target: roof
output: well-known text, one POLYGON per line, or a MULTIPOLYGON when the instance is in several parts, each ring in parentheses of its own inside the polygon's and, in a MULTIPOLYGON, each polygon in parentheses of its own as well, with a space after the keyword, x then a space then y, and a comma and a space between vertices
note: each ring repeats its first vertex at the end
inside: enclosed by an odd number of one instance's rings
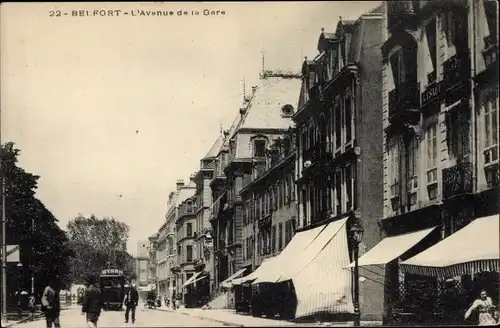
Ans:
POLYGON ((297 111, 298 100, 301 87, 301 80, 299 76, 287 77, 280 77, 276 76, 264 76, 260 81, 253 98, 250 103, 246 113, 238 130, 243 128, 266 129, 286 129, 293 123, 289 117, 283 118, 281 110, 282 106, 289 104, 293 106, 297 111))
POLYGON ((214 143, 210 149, 207 153, 203 158, 204 159, 208 159, 213 158, 217 156, 224 142, 224 136, 225 135, 221 134, 214 143))
POLYGON ((181 187, 181 189, 177 192, 177 196, 174 203, 174 206, 179 206, 182 202, 191 197, 194 196, 196 189, 196 185, 194 182, 190 181, 190 182, 187 186, 181 187))

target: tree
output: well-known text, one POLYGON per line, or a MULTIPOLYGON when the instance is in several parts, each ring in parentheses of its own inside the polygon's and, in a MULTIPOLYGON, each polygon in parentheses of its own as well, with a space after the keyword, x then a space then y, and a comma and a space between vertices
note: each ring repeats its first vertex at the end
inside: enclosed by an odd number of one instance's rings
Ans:
POLYGON ((17 165, 20 150, 14 147, 14 143, 10 142, 2 146, 2 160, 1 173, 5 180, 6 244, 20 244, 20 259, 22 266, 21 270, 11 268, 8 272, 8 285, 11 293, 20 283, 23 289, 30 290, 31 280, 31 273, 35 278, 35 287, 37 292, 44 288, 50 276, 59 275, 64 285, 69 284, 69 265, 73 252, 69 246, 69 242, 65 233, 57 224, 57 220, 41 201, 35 197, 39 176, 27 172, 17 165))
POLYGON ((124 271, 125 274, 130 275, 135 272, 135 262, 132 256, 126 252, 126 245, 129 234, 129 226, 122 222, 118 221, 113 218, 106 218, 99 219, 94 214, 87 218, 80 214, 69 222, 67 226, 70 243, 75 252, 75 256, 72 261, 71 270, 71 274, 75 281, 82 281, 89 274, 97 275, 101 270, 109 267, 118 268, 124 271))

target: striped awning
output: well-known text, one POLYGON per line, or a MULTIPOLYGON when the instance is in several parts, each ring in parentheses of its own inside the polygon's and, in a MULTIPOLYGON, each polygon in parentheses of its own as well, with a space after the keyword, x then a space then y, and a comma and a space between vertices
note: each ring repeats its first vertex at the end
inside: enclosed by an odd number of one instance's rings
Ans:
POLYGON ((499 236, 500 226, 500 214, 490 216, 476 219, 464 227, 428 249, 405 261, 401 262, 401 267, 404 272, 428 276, 437 276, 445 278, 486 271, 495 271, 500 272, 500 240, 499 236))
MULTIPOLYGON (((359 266, 384 265, 399 257, 422 240, 433 231, 436 227, 431 228, 418 231, 385 238, 370 250, 359 258, 358 263, 359 266)), ((355 263, 353 262, 347 267, 354 267, 355 263)))
POLYGON ((253 281, 260 275, 258 274, 265 272, 266 268, 269 268, 271 265, 271 261, 275 260, 277 258, 275 257, 271 257, 263 260, 263 261, 257 269, 248 275, 243 277, 232 280, 232 285, 240 285, 243 283, 253 281))
POLYGON ((183 285, 183 287, 185 287, 193 283, 194 283, 195 279, 203 273, 203 271, 196 273, 187 280, 183 285))
POLYGON ((295 277, 306 268, 329 242, 340 232, 342 227, 346 224, 348 218, 329 223, 323 228, 321 232, 303 251, 295 256, 294 261, 289 263, 283 267, 283 273, 277 282, 289 280, 295 277))
POLYGON ((222 282, 221 283, 220 285, 225 288, 232 288, 232 284, 231 281, 236 278, 240 277, 244 272, 246 269, 247 268, 242 268, 244 269, 241 269, 236 272, 228 278, 222 282))
MULTIPOLYGON (((292 278, 297 298, 297 304, 295 316, 297 318, 312 315, 318 313, 354 313, 354 309, 352 297, 352 275, 350 271, 344 269, 350 262, 349 256, 346 223, 345 219, 340 221, 330 223, 331 229, 326 228, 323 230, 318 238, 322 238, 321 234, 325 233, 330 234, 336 230, 336 232, 326 243, 322 249, 314 257, 310 259, 309 263, 292 278)), ((300 257, 296 255, 295 259, 300 257)))
POLYGON ((252 284, 267 283, 276 283, 280 279, 284 272, 284 269, 291 263, 297 260, 298 254, 302 254, 302 253, 320 233, 326 226, 321 226, 313 229, 300 232, 296 234, 285 248, 269 265, 265 271, 259 273, 256 279, 252 284))

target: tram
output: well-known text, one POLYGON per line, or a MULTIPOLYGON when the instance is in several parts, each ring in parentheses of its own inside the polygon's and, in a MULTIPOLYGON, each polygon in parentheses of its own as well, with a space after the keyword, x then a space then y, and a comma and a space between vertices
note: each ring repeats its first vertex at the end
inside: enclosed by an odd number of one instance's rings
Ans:
POLYGON ((102 271, 100 277, 100 284, 101 292, 103 299, 103 310, 122 310, 122 307, 125 295, 125 278, 124 274, 122 270, 114 269, 106 269, 102 271))

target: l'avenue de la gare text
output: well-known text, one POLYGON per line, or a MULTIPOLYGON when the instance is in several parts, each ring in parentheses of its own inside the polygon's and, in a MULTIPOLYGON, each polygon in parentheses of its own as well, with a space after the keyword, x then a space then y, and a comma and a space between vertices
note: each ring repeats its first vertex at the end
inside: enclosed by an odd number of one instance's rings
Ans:
MULTIPOLYGON (((183 10, 174 11, 168 10, 131 10, 127 11, 123 10, 111 10, 73 10, 71 13, 72 16, 77 16, 81 17, 88 16, 122 16, 120 15, 137 16, 151 17, 158 16, 223 16, 227 13, 222 10, 212 10, 208 9, 198 10, 189 10, 191 11, 183 10)), ((54 16, 61 16, 60 14, 54 16)))

